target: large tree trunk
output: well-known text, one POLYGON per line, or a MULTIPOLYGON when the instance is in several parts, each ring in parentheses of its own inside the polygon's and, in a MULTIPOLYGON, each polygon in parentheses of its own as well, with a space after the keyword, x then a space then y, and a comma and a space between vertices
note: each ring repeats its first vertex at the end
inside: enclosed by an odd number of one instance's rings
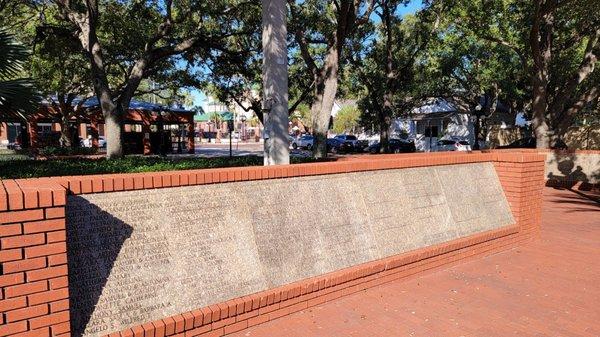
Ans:
MULTIPOLYGON (((361 23, 367 22, 374 7, 374 0, 368 6, 363 16, 359 19, 357 16, 358 11, 363 5, 362 1, 343 0, 336 3, 337 21, 337 26, 333 35, 329 38, 327 44, 329 48, 322 67, 317 66, 314 59, 310 54, 309 48, 302 29, 296 29, 296 39, 300 47, 300 51, 303 58, 307 64, 313 75, 315 85, 314 100, 311 106, 312 120, 312 126, 314 139, 313 148, 313 155, 317 158, 322 158, 327 156, 327 146, 326 142, 327 134, 331 117, 331 111, 333 107, 338 87, 338 78, 339 64, 346 37, 352 33, 358 21, 361 23)), ((290 6, 292 16, 297 15, 295 14, 294 6, 290 6)))
POLYGON ((122 104, 115 104, 112 98, 107 85, 106 86, 99 83, 101 81, 96 81, 95 88, 105 122, 105 126, 107 150, 107 157, 110 159, 121 158, 124 154, 123 150, 122 127, 122 121, 123 111, 129 107, 129 101, 126 105, 122 104))
MULTIPOLYGON (((123 156, 121 123, 122 111, 122 104, 116 104, 113 100, 108 79, 106 72, 102 50, 96 31, 98 23, 98 2, 95 0, 88 0, 86 4, 86 15, 75 14, 74 12, 68 12, 70 19, 78 25, 80 29, 79 38, 82 47, 87 51, 90 62, 91 73, 94 90, 100 104, 100 108, 104 117, 107 143, 107 156, 109 159, 120 158, 123 156)), ((70 10, 68 0, 63 5, 65 10, 70 10)))
POLYGON ((539 149, 546 149, 550 148, 550 129, 547 122, 546 116, 548 104, 547 103, 547 97, 546 86, 540 78, 536 77, 541 75, 533 75, 536 76, 534 80, 532 109, 533 113, 532 125, 536 140, 536 147, 539 149))
POLYGON ((530 31, 529 41, 533 60, 532 76, 533 98, 532 106, 533 116, 532 123, 536 140, 536 147, 539 149, 545 149, 550 148, 550 137, 549 133, 550 129, 547 122, 548 96, 547 88, 548 84, 548 67, 552 54, 552 45, 553 23, 554 19, 552 11, 547 13, 542 9, 543 3, 539 0, 534 1, 535 9, 532 27, 530 31))
MULTIPOLYGON (((390 134, 389 129, 390 131, 391 118, 389 112, 385 112, 387 108, 386 105, 387 97, 384 101, 384 107, 379 113, 379 122, 380 144, 380 153, 389 153, 389 142, 390 134)), ((387 95, 383 96, 386 97, 387 95)))
POLYGON ((479 141, 480 131, 481 133, 480 126, 480 120, 481 122, 480 116, 479 114, 475 114, 475 121, 473 127, 474 125, 474 143, 472 147, 473 150, 480 150, 479 141))
POLYGON ((380 142, 380 153, 389 153, 389 143, 391 122, 393 113, 392 100, 393 94, 391 88, 392 83, 390 79, 391 67, 391 59, 388 62, 388 78, 386 86, 386 91, 383 98, 383 108, 379 110, 378 116, 379 114, 380 142))
POLYGON ((63 111, 61 111, 61 132, 60 143, 62 147, 72 147, 72 136, 69 123, 69 115, 63 111))
POLYGON ((339 51, 336 47, 332 47, 327 55, 323 69, 320 73, 320 78, 317 82, 315 93, 315 99, 311 108, 312 118, 312 126, 314 139, 313 148, 313 153, 316 158, 323 158, 327 156, 327 134, 333 106, 338 87, 339 51))
POLYGON ((124 154, 123 150, 123 146, 121 118, 121 112, 113 103, 111 99, 109 105, 107 101, 106 104, 100 103, 103 107, 103 112, 105 123, 105 129, 107 152, 107 157, 110 159, 121 158, 124 154), (115 107, 111 110, 104 110, 104 106, 110 106, 115 107))
POLYGON ((59 140, 60 145, 65 148, 74 147, 73 140, 73 136, 72 131, 70 127, 71 109, 70 105, 72 101, 71 99, 67 99, 66 95, 59 93, 57 97, 58 102, 53 103, 54 109, 59 111, 60 115, 61 136, 59 140))
POLYGON ((393 113, 393 103, 395 75, 393 60, 392 44, 393 40, 390 7, 390 2, 385 2, 383 6, 383 12, 382 19, 385 24, 386 34, 386 61, 385 66, 386 80, 385 91, 383 99, 383 109, 379 111, 380 133, 380 152, 385 153, 389 152, 389 134, 390 124, 393 113))

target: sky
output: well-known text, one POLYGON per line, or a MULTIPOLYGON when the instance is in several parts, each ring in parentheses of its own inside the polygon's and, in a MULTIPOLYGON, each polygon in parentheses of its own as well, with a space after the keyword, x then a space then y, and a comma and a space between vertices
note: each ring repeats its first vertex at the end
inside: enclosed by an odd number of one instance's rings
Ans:
POLYGON ((414 13, 423 7, 423 5, 422 0, 411 0, 407 5, 407 6, 400 7, 397 12, 401 15, 403 16, 408 14, 412 14, 414 13))
MULTIPOLYGON (((397 10, 398 14, 403 16, 408 14, 412 14, 419 10, 423 5, 422 0, 411 0, 406 6, 402 6, 397 10)), ((194 89, 190 92, 193 98, 193 106, 200 106, 206 110, 207 97, 205 93, 197 89, 194 89)), ((191 106, 187 108, 192 108, 191 106)))
MULTIPOLYGON (((201 106, 204 110, 207 98, 205 94, 201 91, 197 89, 192 89, 190 93, 191 93, 193 100, 193 106, 201 106)), ((190 108, 192 107, 187 107, 190 108)))

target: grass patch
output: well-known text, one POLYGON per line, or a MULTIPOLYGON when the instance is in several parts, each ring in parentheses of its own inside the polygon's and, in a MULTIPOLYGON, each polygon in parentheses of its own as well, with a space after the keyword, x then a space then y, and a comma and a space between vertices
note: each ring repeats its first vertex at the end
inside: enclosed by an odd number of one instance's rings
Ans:
MULTIPOLYGON (((258 156, 225 157, 209 158, 168 158, 132 156, 116 160, 80 158, 37 160, 30 159, 22 160, 0 160, 0 179, 11 179, 58 176, 103 174, 116 173, 155 172, 161 171, 182 170, 227 167, 258 166, 263 165, 263 158, 258 156)), ((314 162, 319 160, 311 158, 299 158, 293 157, 289 159, 293 164, 298 163, 314 162)))

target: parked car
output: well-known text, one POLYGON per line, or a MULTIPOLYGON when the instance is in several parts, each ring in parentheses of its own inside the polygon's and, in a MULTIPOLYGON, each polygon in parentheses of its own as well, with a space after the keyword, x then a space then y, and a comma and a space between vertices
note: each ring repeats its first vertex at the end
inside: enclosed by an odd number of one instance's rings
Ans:
POLYGON ((369 141, 365 139, 361 140, 358 140, 354 146, 356 152, 363 152, 368 151, 369 143, 369 141))
POLYGON ((468 141, 459 139, 442 139, 437 142, 437 151, 471 151, 471 146, 468 141))
POLYGON ((354 151, 354 147, 352 143, 343 141, 337 138, 328 138, 327 141, 327 151, 333 153, 347 153, 352 152, 354 151))
MULTIPOLYGON (((84 147, 92 147, 92 140, 91 136, 88 136, 88 138, 81 140, 80 138, 80 144, 84 147)), ((98 146, 101 148, 105 148, 106 146, 106 140, 104 136, 99 136, 98 141, 98 146)))
POLYGON ((92 141, 91 136, 87 136, 89 137, 87 138, 82 141, 81 140, 81 145, 84 147, 91 147, 92 145, 92 141))
POLYGON ((358 140, 357 136, 352 135, 340 134, 342 135, 337 135, 333 138, 343 142, 348 143, 350 144, 352 148, 349 152, 363 152, 368 146, 368 141, 366 140, 358 140))
MULTIPOLYGON (((507 145, 497 147, 499 149, 523 148, 536 148, 537 143, 535 138, 531 137, 527 137, 520 139, 513 142, 507 145)), ((556 143, 551 146, 552 149, 567 149, 567 146, 563 141, 559 140, 556 143)))
POLYGON ((344 142, 348 142, 352 143, 353 147, 358 143, 358 139, 356 136, 352 135, 349 135, 344 134, 340 135, 336 135, 334 138, 344 142))
POLYGON ((20 150, 21 148, 21 144, 20 144, 16 142, 12 142, 14 143, 9 143, 7 146, 8 149, 11 150, 20 150))
MULTIPOLYGON (((407 153, 416 152, 416 147, 413 140, 409 140, 392 138, 393 139, 389 139, 388 153, 407 153)), ((368 147, 368 152, 372 154, 380 153, 381 145, 379 140, 368 147)))
POLYGON ((306 134, 308 135, 303 135, 297 138, 292 140, 291 145, 293 149, 301 148, 312 149, 314 142, 314 137, 311 135, 306 134))

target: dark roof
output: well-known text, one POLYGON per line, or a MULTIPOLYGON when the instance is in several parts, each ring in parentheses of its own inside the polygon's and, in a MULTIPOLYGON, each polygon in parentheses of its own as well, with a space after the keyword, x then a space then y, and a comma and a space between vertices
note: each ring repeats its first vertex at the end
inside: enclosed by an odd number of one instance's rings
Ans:
POLYGON ((432 112, 416 114, 411 115, 408 119, 417 121, 424 120, 444 119, 457 114, 459 113, 455 111, 450 111, 448 112, 432 112))
MULTIPOLYGON (((184 109, 180 107, 170 107, 153 103, 132 99, 129 106, 130 109, 138 110, 151 111, 166 111, 178 113, 188 113, 193 111, 184 109)), ((99 102, 96 96, 84 100, 86 101, 82 105, 83 108, 88 109, 99 108, 99 102)), ((76 106, 83 100, 80 98, 76 98, 72 101, 72 105, 76 106)), ((43 100, 41 105, 49 105, 51 101, 47 100, 43 100)), ((57 100, 57 96, 51 96, 49 100, 57 100)))

